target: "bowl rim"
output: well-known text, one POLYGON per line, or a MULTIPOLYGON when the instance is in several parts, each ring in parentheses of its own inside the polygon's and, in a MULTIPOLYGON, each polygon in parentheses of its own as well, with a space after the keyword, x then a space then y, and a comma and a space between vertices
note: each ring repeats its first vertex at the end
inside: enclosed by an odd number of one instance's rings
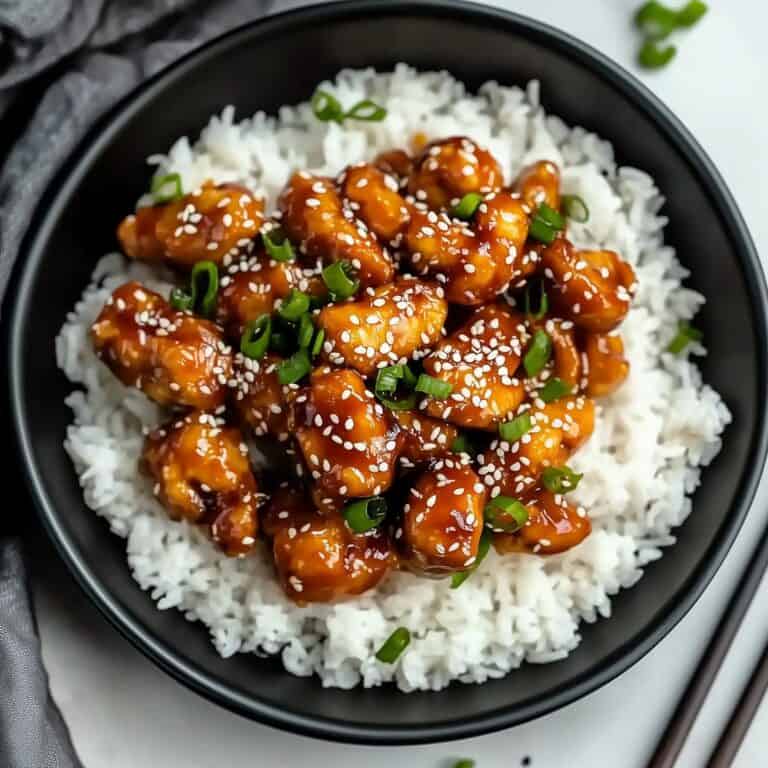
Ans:
POLYGON ((94 124, 50 182, 30 221, 40 221, 40 227, 29 227, 18 252, 28 254, 26 259, 19 258, 12 278, 16 291, 5 319, 8 387, 12 420, 25 480, 45 530, 80 587, 115 628, 163 670, 190 689, 232 711, 265 724, 307 736, 350 743, 377 745, 421 744, 472 737, 504 729, 541 716, 581 698, 614 679, 648 653, 691 609, 719 568, 740 529, 755 494, 768 446, 765 397, 759 400, 755 432, 732 509, 731 522, 725 534, 712 544, 699 565, 661 612, 655 622, 604 660, 598 669, 586 672, 528 704, 498 708, 469 719, 445 720, 426 725, 359 725, 328 717, 305 715, 239 692, 174 653, 164 640, 159 640, 106 590, 74 550, 75 546, 59 520, 55 501, 43 490, 42 469, 33 461, 33 439, 23 406, 21 322, 38 266, 55 223, 69 198, 95 160, 119 129, 159 93, 192 68, 249 39, 302 24, 326 24, 359 17, 426 15, 492 22, 503 30, 524 33, 576 61, 616 88, 623 97, 654 120, 667 141, 683 154, 708 192, 734 244, 743 268, 750 300, 757 322, 759 392, 766 392, 768 320, 768 290, 754 243, 734 199, 716 167, 680 120, 636 77, 590 45, 547 24, 516 13, 461 0, 346 0, 334 3, 298 8, 250 22, 215 38, 188 53, 134 88, 94 124))

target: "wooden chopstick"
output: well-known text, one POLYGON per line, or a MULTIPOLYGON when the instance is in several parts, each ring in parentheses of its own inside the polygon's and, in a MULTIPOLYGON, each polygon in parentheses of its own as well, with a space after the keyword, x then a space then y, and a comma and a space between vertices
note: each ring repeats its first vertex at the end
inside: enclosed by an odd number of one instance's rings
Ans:
POLYGON ((745 687, 738 704, 724 730, 707 764, 707 768, 729 768, 732 764, 768 687, 768 643, 766 643, 760 660, 751 674, 750 680, 745 687))
POLYGON ((696 718, 726 656, 733 640, 768 567, 768 523, 760 538, 724 610, 698 666, 685 689, 649 763, 647 768, 673 768, 696 718))

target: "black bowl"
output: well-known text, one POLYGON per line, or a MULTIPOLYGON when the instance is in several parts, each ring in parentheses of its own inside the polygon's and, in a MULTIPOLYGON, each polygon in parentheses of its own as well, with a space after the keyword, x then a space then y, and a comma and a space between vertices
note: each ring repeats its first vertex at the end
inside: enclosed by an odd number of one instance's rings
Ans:
POLYGON ((521 723, 575 700, 626 670, 666 635, 693 604, 718 568, 746 515, 766 451, 766 289, 753 244, 729 192, 709 159, 679 121, 645 88, 604 56, 561 32, 513 14, 457 3, 355 2, 299 10, 239 29, 196 51, 125 99, 89 136, 49 190, 35 215, 17 272, 8 338, 11 405, 27 477, 45 526, 81 586, 113 624, 163 669, 206 697, 249 717, 303 734, 351 742, 389 744, 426 742, 472 736, 521 723), (613 618, 584 627, 582 645, 565 660, 544 666, 527 665, 503 679, 476 686, 455 685, 440 693, 402 694, 392 687, 347 692, 323 689, 317 679, 293 678, 276 661, 241 655, 224 661, 212 649, 203 626, 190 624, 176 611, 159 612, 131 578, 124 558, 124 544, 84 505, 73 468, 61 446, 70 414, 62 399, 71 388, 55 367, 53 339, 84 286, 97 257, 115 247, 114 226, 142 192, 148 178, 144 157, 167 147, 180 134, 196 135, 210 114, 235 103, 241 116, 309 98, 316 83, 346 66, 388 69, 401 60, 422 68, 446 68, 474 89, 489 78, 512 84, 540 78, 546 109, 613 141, 618 161, 650 171, 667 197, 668 237, 693 273, 690 284, 710 299, 698 319, 710 351, 702 366, 705 378, 720 392, 735 415, 718 460, 704 472, 690 519, 681 527, 677 546, 649 568, 641 584, 615 598, 613 618))

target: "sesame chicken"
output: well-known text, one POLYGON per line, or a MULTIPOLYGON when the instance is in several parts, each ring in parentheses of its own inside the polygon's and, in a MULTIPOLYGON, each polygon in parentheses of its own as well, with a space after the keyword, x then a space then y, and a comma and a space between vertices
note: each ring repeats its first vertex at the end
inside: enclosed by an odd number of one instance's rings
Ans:
POLYGON ((439 341, 447 315, 448 307, 443 290, 439 285, 422 282, 412 277, 404 276, 387 285, 366 291, 359 300, 328 305, 322 309, 317 317, 317 325, 325 331, 323 356, 330 364, 352 367, 367 377, 383 366, 422 357, 439 341))
POLYGON ((560 206, 560 172, 558 167, 550 161, 539 161, 522 169, 513 185, 513 190, 520 194, 523 201, 531 210, 535 210, 543 203, 557 211, 560 206))
POLYGON ((287 409, 282 386, 279 382, 277 372, 282 359, 274 354, 270 353, 260 360, 253 360, 237 352, 234 358, 233 369, 233 377, 230 383, 232 389, 235 409, 243 422, 250 427, 256 437, 268 435, 275 437, 281 442, 287 441, 289 437, 287 418, 287 409))
POLYGON ((227 255, 245 247, 258 233, 263 221, 263 201, 241 185, 229 183, 215 185, 207 181, 201 188, 172 202, 140 208, 121 222, 117 235, 125 253, 132 258, 148 261, 158 261, 187 270, 205 259, 221 265, 227 255))
POLYGON ((569 385, 574 390, 581 384, 582 359, 576 340, 576 336, 573 322, 569 320, 563 320, 559 318, 545 318, 545 320, 531 324, 533 329, 542 328, 547 334, 551 342, 552 352, 552 359, 546 369, 549 373, 569 385))
POLYGON ((614 332, 609 334, 587 333, 583 334, 581 341, 584 376, 584 391, 591 397, 602 397, 611 394, 622 384, 629 374, 629 363, 624 356, 624 345, 621 337, 618 333, 614 332))
POLYGON ((445 421, 429 417, 424 414, 406 410, 391 411, 393 416, 404 436, 403 448, 400 454, 400 460, 402 465, 409 467, 435 459, 453 455, 452 447, 459 434, 459 430, 453 425, 445 421))
POLYGON ((403 508, 402 531, 400 538, 396 535, 405 565, 411 570, 425 575, 444 576, 470 567, 476 558, 483 527, 483 511, 487 491, 468 461, 455 457, 438 460, 420 475, 410 490, 403 508))
POLYGON ((137 387, 153 400, 162 405, 177 405, 210 410, 224 404, 232 365, 231 348, 225 343, 221 329, 214 324, 189 313, 174 310, 163 297, 136 282, 129 282, 117 288, 109 298, 91 329, 91 338, 97 355, 124 384, 137 387))
POLYGON ((376 156, 373 162, 374 166, 385 173, 394 176, 398 179, 400 185, 406 183, 413 171, 414 165, 413 160, 409 154, 403 150, 397 149, 383 152, 376 156))
POLYGON ((228 556, 246 555, 255 546, 258 529, 258 508, 261 497, 249 463, 247 447, 239 430, 210 412, 194 411, 154 430, 147 435, 142 456, 143 469, 155 481, 154 492, 174 520, 185 520, 207 526, 214 541, 228 556))

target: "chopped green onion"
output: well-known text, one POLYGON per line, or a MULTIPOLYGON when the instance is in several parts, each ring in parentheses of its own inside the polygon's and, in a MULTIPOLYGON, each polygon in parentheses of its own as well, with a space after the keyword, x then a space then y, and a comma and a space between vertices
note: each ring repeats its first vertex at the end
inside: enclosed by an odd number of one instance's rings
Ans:
POLYGON ((538 393, 538 397, 546 403, 552 402, 568 394, 572 391, 572 386, 558 378, 551 378, 538 393))
POLYGON ((278 379, 281 385, 291 384, 297 382, 310 372, 311 368, 311 363, 306 349, 299 349, 289 358, 280 363, 278 370, 278 379))
POLYGON ((538 208, 531 219, 529 229, 529 236, 546 244, 551 244, 555 239, 557 232, 565 228, 565 222, 560 213, 543 202, 538 208))
POLYGON ((426 374, 420 374, 414 388, 417 392, 422 392, 436 399, 444 399, 448 397, 453 389, 453 385, 430 376, 426 374))
POLYGON ((563 230, 565 227, 565 221, 559 212, 545 203, 541 203, 534 216, 555 230, 563 230))
POLYGON ((451 451, 458 454, 463 453, 473 455, 476 451, 472 443, 466 434, 459 434, 454 440, 451 446, 451 451))
POLYGON ((346 299, 354 295, 357 291, 359 287, 359 280, 351 278, 352 268, 350 263, 346 261, 337 261, 324 268, 322 272, 322 277, 332 296, 332 300, 346 299))
POLYGON ((404 627, 400 627, 393 631, 393 632, 376 653, 376 658, 380 661, 386 663, 394 663, 409 644, 411 637, 409 630, 404 627))
POLYGON ((374 388, 375 395, 383 404, 392 410, 409 410, 415 407, 417 400, 416 392, 410 392, 407 396, 400 398, 393 398, 388 396, 395 393, 401 381, 407 389, 412 389, 417 382, 416 378, 407 364, 396 364, 379 369, 374 388))
POLYGON ((258 318, 249 322, 246 326, 241 338, 240 345, 240 350, 243 355, 249 358, 258 360, 264 356, 269 346, 272 328, 272 321, 270 315, 264 314, 258 318))
POLYGON ((395 392, 401 379, 403 379, 405 366, 401 364, 397 364, 378 369, 374 390, 376 394, 382 393, 385 394, 395 392))
POLYGON ((701 341, 703 337, 703 333, 698 329, 692 326, 686 321, 679 322, 677 333, 668 346, 666 350, 674 354, 678 354, 684 350, 691 341, 701 341))
POLYGON ((544 330, 537 330, 534 334, 531 344, 523 359, 523 363, 526 371, 529 377, 534 377, 543 369, 551 357, 552 345, 549 335, 544 330))
POLYGON ((584 200, 580 196, 574 195, 561 195, 561 209, 567 217, 579 223, 586 223, 589 219, 589 210, 584 200))
POLYGON ((309 311, 309 296, 302 292, 292 288, 290 293, 280 306, 278 313, 282 318, 288 321, 293 322, 299 321, 302 316, 309 311))
POLYGON ((262 241, 268 256, 272 259, 279 262, 287 262, 295 259, 295 253, 292 245, 289 239, 284 236, 280 230, 272 230, 271 232, 261 232, 262 241))
POLYGON ((678 26, 687 27, 691 27, 697 23, 708 11, 708 6, 700 0, 692 0, 677 12, 677 22, 678 26))
POLYGON ((492 535, 489 530, 484 529, 481 535, 475 560, 468 568, 462 571, 454 573, 451 580, 451 589, 455 589, 461 586, 478 567, 488 554, 492 541, 492 535))
POLYGON ((387 113, 386 109, 368 98, 355 104, 343 115, 342 119, 353 119, 371 122, 377 122, 383 120, 387 113))
POLYGON ((372 498, 360 499, 345 506, 343 512, 346 522, 353 531, 357 533, 363 533, 376 527, 381 524, 385 518, 387 513, 387 505, 386 500, 382 497, 370 497, 372 498))
POLYGON ((668 36, 679 24, 677 11, 667 7, 654 0, 650 0, 642 5, 635 14, 634 21, 636 27, 641 30, 648 40, 660 40, 668 36))
POLYGON ((501 495, 492 499, 486 506, 484 510, 484 522, 492 531, 511 533, 520 529, 526 522, 528 518, 528 510, 520 501, 511 497, 501 495))
POLYGON ((183 197, 182 183, 180 174, 176 173, 172 173, 158 177, 152 179, 150 192, 156 203, 164 203, 174 201, 183 197))
POLYGON ((563 494, 574 490, 583 476, 581 473, 576 473, 566 465, 562 467, 548 467, 543 470, 542 475, 542 481, 545 487, 551 492, 557 494, 563 494))
POLYGON ((309 313, 305 313, 300 317, 299 326, 297 333, 297 339, 299 348, 310 348, 315 331, 313 322, 309 313))
POLYGON ((464 220, 470 220, 474 215, 477 209, 483 201, 483 195, 476 193, 468 193, 462 197, 458 204, 452 209, 451 214, 455 217, 464 220))
POLYGON ((327 122, 331 121, 339 123, 343 122, 344 116, 344 111, 340 102, 329 92, 318 88, 315 92, 311 100, 311 106, 313 113, 317 119, 323 122, 327 122))
POLYGON ((453 766, 453 768, 475 768, 476 764, 474 760, 468 759, 461 759, 456 762, 453 766))
POLYGON ((411 393, 406 396, 399 398, 391 398, 381 395, 377 396, 380 402, 392 411, 411 410, 416 407, 417 401, 417 396, 415 393, 411 393))
POLYGON ((531 219, 529 229, 528 236, 546 244, 551 244, 555 239, 557 234, 556 230, 553 229, 542 220, 535 217, 531 219))
POLYGON ((169 301, 172 307, 177 310, 182 311, 191 310, 193 306, 193 302, 192 297, 189 293, 182 289, 177 287, 172 290, 170 294, 169 301))
POLYGON ((531 309, 530 284, 526 286, 524 297, 524 306, 526 315, 535 321, 541 320, 547 313, 549 309, 549 303, 547 294, 543 282, 539 282, 540 292, 538 308, 534 313, 531 309))
POLYGON ((316 357, 318 355, 322 348, 325 336, 325 331, 321 327, 317 332, 312 343, 310 352, 312 357, 316 357))
POLYGON ((647 40, 641 48, 638 54, 639 63, 644 67, 650 69, 655 69, 660 68, 669 63, 676 54, 677 48, 673 45, 669 45, 665 47, 661 48, 652 40, 647 40))
POLYGON ((216 264, 211 261, 202 261, 195 264, 192 270, 190 279, 192 304, 197 313, 206 317, 211 317, 215 310, 219 284, 218 269, 216 264))
POLYGON ((500 437, 504 440, 510 443, 515 443, 525 434, 531 429, 532 423, 530 413, 526 412, 507 422, 500 424, 498 429, 500 437))

